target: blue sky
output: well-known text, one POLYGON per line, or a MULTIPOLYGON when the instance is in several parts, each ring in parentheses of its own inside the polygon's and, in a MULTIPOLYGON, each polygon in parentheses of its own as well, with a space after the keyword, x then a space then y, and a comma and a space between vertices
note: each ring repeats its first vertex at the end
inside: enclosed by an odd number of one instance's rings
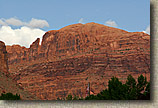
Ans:
POLYGON ((30 20, 32 18, 42 19, 46 20, 49 24, 50 26, 49 28, 45 28, 45 30, 50 29, 57 29, 69 24, 78 23, 78 22, 82 17, 85 23, 90 22, 95 22, 103 24, 108 20, 112 20, 116 21, 119 27, 130 31, 140 31, 146 28, 150 23, 150 0, 0 0, 0 11, 1 15, 0 16, 1 18, 5 18, 7 19, 12 17, 16 17, 21 20, 26 21, 30 20))
MULTIPOLYGON (((1 22, 5 22, 7 19, 14 18, 20 20, 20 21, 29 23, 32 19, 37 19, 45 21, 44 25, 39 27, 41 30, 46 31, 55 29, 59 29, 67 25, 78 23, 79 21, 83 23, 94 22, 107 25, 114 24, 110 26, 112 26, 123 29, 129 31, 135 32, 136 31, 145 31, 146 29, 150 24, 150 0, 0 0, 0 16, 1 22), (48 24, 45 23, 47 22, 48 24)), ((11 29, 16 29, 24 25, 17 26, 17 25, 10 24, 11 29)))

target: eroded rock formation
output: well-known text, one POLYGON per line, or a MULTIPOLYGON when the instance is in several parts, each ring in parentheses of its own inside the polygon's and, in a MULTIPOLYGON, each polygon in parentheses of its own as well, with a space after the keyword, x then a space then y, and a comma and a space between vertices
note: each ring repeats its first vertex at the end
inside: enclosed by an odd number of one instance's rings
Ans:
MULTIPOLYGON (((33 94, 27 92, 26 90, 24 91, 23 87, 16 82, 16 81, 11 79, 10 76, 9 72, 8 71, 8 65, 7 61, 8 59, 7 54, 6 47, 4 43, 5 42, 0 41, 0 96, 2 92, 3 93, 13 93, 15 96, 16 92, 19 96, 20 94, 21 99, 26 100, 35 100, 39 99, 34 95, 31 95, 33 94)), ((19 48, 21 48, 20 45, 19 48)))
POLYGON ((42 40, 41 45, 39 45, 39 38, 28 48, 19 48, 18 50, 12 46, 8 47, 7 50, 9 53, 9 62, 10 72, 16 75, 12 78, 22 85, 25 89, 36 95, 41 99, 48 99, 50 100, 55 99, 58 97, 64 97, 71 93, 72 94, 85 97, 86 87, 89 81, 91 86, 95 93, 99 93, 99 92, 107 87, 108 80, 113 76, 117 76, 124 82, 129 74, 131 74, 136 78, 141 74, 146 75, 148 80, 150 80, 150 37, 148 34, 141 32, 129 32, 119 29, 110 27, 95 23, 89 23, 85 24, 75 24, 67 26, 59 30, 54 30, 46 32, 42 40))
POLYGON ((7 55, 6 47, 4 43, 5 42, 0 41, 0 72, 3 72, 6 76, 8 73, 8 67, 7 58, 8 60, 7 55))

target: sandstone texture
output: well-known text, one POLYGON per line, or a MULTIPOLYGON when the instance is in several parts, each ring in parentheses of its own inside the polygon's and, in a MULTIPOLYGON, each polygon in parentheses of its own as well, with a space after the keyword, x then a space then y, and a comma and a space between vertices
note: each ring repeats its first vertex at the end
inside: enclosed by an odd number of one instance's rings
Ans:
POLYGON ((5 44, 3 43, 5 42, 0 41, 0 96, 2 92, 3 93, 10 93, 8 92, 15 94, 13 95, 17 94, 15 93, 20 94, 21 99, 26 100, 37 100, 38 98, 34 95, 33 95, 30 93, 29 93, 26 91, 24 89, 21 85, 17 84, 17 83, 14 79, 13 81, 11 77, 10 79, 10 75, 8 71, 8 62, 7 64, 8 60, 7 53, 5 44))
POLYGON ((8 73, 8 69, 7 56, 6 46, 5 46, 4 42, 0 41, 0 72, 3 72, 6 76, 8 73))
POLYGON ((44 35, 40 46, 40 40, 38 39, 30 45, 30 48, 26 48, 18 46, 7 46, 8 57, 9 71, 13 79, 19 83, 21 83, 22 87, 26 90, 37 96, 43 100, 50 100, 57 99, 57 97, 65 97, 69 94, 85 97, 87 87, 89 81, 91 85, 91 89, 94 93, 98 93, 107 87, 108 81, 112 76, 118 77, 121 81, 125 82, 126 78, 130 74, 136 78, 141 74, 147 77, 148 80, 150 80, 150 35, 142 32, 129 32, 119 29, 95 23, 89 23, 85 24, 75 24, 67 26, 59 30, 54 30, 46 32, 44 35))

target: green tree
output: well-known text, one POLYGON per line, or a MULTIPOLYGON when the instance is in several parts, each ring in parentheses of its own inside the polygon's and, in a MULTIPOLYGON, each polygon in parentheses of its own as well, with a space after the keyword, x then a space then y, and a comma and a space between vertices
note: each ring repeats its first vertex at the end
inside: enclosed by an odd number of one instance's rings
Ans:
POLYGON ((111 98, 111 97, 108 90, 106 89, 97 94, 98 99, 101 100, 110 100, 111 98))
POLYGON ((143 93, 145 90, 145 88, 147 84, 146 76, 144 79, 144 76, 141 74, 138 78, 138 82, 137 87, 136 85, 137 91, 138 99, 142 100, 144 98, 143 93))
POLYGON ((75 95, 73 98, 73 100, 79 100, 79 97, 75 95))
POLYGON ((146 88, 144 92, 144 98, 145 100, 149 100, 150 98, 150 82, 148 82, 146 88))
POLYGON ((2 93, 0 97, 0 100, 20 100, 20 95, 16 94, 16 95, 11 94, 13 93, 8 93, 4 94, 2 93))
MULTIPOLYGON (((102 91, 96 95, 91 95, 84 98, 80 98, 77 96, 72 97, 72 95, 71 94, 66 97, 66 100, 85 100, 83 99, 88 100, 141 100, 139 99, 144 100, 149 100, 150 98, 150 82, 147 82, 147 78, 142 75, 139 76, 137 82, 136 81, 130 74, 127 78, 126 83, 124 84, 121 83, 123 82, 120 82, 118 78, 114 77, 111 78, 108 83, 108 88, 102 91)), ((61 100, 63 100, 62 98, 61 100)))
POLYGON ((127 89, 126 85, 122 84, 122 82, 120 82, 118 78, 114 77, 112 77, 110 81, 109 79, 108 85, 108 89, 110 96, 111 99, 114 100, 122 100, 127 99, 127 95, 126 97, 127 93, 127 89))
POLYGON ((72 95, 70 93, 66 98, 66 100, 72 100, 72 95))
POLYGON ((87 100, 98 100, 98 97, 94 95, 89 95, 91 96, 88 96, 84 99, 87 100))
POLYGON ((127 97, 128 95, 128 100, 132 100, 137 99, 137 95, 136 82, 134 78, 130 75, 127 77, 127 80, 125 84, 126 84, 127 88, 127 93, 128 91, 127 97))
POLYGON ((61 100, 63 99, 60 99, 58 96, 57 100, 61 100))

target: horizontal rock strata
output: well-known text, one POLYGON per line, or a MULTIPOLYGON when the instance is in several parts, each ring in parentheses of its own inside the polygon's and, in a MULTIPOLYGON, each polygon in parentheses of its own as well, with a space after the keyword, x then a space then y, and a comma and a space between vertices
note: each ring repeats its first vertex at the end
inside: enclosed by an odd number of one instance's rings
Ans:
POLYGON ((100 93, 99 92, 107 87, 108 80, 113 76, 118 77, 121 81, 125 82, 126 78, 130 74, 136 78, 141 74, 146 75, 147 79, 150 80, 150 35, 142 32, 128 32, 120 29, 114 28, 99 24, 95 23, 88 23, 86 24, 75 24, 67 26, 59 30, 54 30, 46 32, 44 35, 40 46, 40 40, 38 39, 30 45, 30 48, 21 47, 17 45, 7 46, 7 50, 9 59, 9 71, 12 75, 13 79, 22 84, 25 89, 39 97, 41 99, 46 99, 50 100, 55 99, 58 97, 64 97, 71 93, 71 94, 86 97, 86 88, 89 81, 91 85, 91 89, 96 93, 100 93))

